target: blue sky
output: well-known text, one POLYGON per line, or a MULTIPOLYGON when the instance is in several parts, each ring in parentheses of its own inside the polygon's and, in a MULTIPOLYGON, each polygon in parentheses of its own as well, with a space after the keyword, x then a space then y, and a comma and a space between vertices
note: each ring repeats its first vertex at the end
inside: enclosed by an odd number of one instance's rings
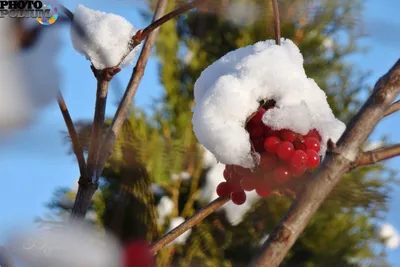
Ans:
MULTIPOLYGON (((74 157, 67 154, 68 148, 61 133, 65 126, 58 108, 55 103, 41 111, 36 121, 29 127, 15 134, 0 145, 0 175, 2 182, 0 189, 0 236, 12 227, 19 225, 32 226, 32 220, 35 216, 42 215, 46 212, 45 204, 51 197, 56 188, 65 186, 70 187, 78 177, 79 173, 74 157)), ((363 22, 368 36, 360 43, 370 48, 365 54, 350 57, 352 61, 361 69, 373 71, 367 81, 372 84, 394 64, 400 56, 400 35, 392 35, 400 31, 400 19, 398 19, 398 10, 400 10, 400 0, 367 0, 366 8, 363 22)), ((96 83, 87 61, 73 50, 68 31, 65 27, 63 39, 64 43, 61 59, 59 63, 64 73, 62 80, 62 90, 73 119, 91 118, 93 114, 94 100, 96 83)), ((80 2, 88 7, 118 14, 123 16, 141 29, 149 23, 143 20, 136 11, 138 7, 143 7, 143 2, 139 1, 117 0, 112 1, 80 0, 68 0, 65 5, 72 10, 80 2)), ((162 92, 162 88, 158 82, 157 61, 153 56, 149 63, 135 99, 135 103, 142 107, 148 107, 153 97, 157 96, 162 92)), ((390 142, 400 141, 400 128, 393 127, 400 118, 400 113, 390 117, 381 122, 373 134, 371 139, 377 139, 383 135, 388 135, 390 142)), ((391 202, 391 208, 386 220, 400 230, 400 214, 395 207, 400 204, 400 191, 397 187, 391 202)), ((123 94, 112 85, 109 104, 107 108, 107 114, 112 115, 116 108, 115 103, 115 96, 123 94)), ((400 250, 389 251, 390 259, 394 266, 400 266, 400 250)), ((132 68, 126 68, 119 75, 119 80, 123 85, 127 83, 132 68)), ((395 159, 388 162, 393 167, 399 166, 400 159, 395 159)))

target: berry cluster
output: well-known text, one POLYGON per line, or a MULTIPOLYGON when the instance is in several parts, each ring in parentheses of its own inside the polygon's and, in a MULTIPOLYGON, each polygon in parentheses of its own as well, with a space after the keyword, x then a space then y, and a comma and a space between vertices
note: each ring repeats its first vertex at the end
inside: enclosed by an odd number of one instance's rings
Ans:
POLYGON ((319 156, 321 137, 318 132, 314 129, 310 131, 304 136, 287 129, 277 130, 273 130, 262 122, 262 118, 265 112, 273 107, 266 109, 260 108, 258 112, 250 119, 246 126, 247 131, 249 132, 253 150, 260 154, 260 161, 258 167, 252 170, 234 165, 226 165, 223 175, 226 181, 219 184, 216 190, 218 195, 222 197, 226 197, 230 196, 233 203, 240 205, 246 201, 246 196, 245 191, 250 191, 255 190, 260 197, 268 197, 271 192, 276 189, 283 188, 289 184, 292 179, 301 177, 308 169, 312 169, 318 166, 320 162, 319 156))

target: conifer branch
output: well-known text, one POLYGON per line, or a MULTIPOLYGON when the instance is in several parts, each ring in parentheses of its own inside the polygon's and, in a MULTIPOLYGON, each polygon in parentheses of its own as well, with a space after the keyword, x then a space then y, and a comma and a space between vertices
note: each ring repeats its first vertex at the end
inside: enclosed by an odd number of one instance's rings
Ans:
POLYGON ((357 160, 353 165, 352 168, 355 168, 361 166, 373 164, 381 161, 395 157, 400 155, 400 144, 395 144, 397 145, 394 145, 370 151, 364 152, 362 152, 359 156, 357 160))
POLYGON ((270 235, 266 242, 263 244, 259 254, 253 260, 249 266, 266 267, 276 267, 282 262, 289 250, 303 231, 307 224, 340 179, 351 167, 356 162, 360 147, 367 138, 377 124, 384 116, 391 104, 400 92, 400 60, 398 60, 388 73, 379 79, 372 94, 364 105, 352 119, 344 133, 333 150, 328 152, 324 160, 308 184, 306 184, 296 200, 283 218, 270 235))
POLYGON ((223 198, 219 197, 198 211, 198 212, 181 224, 164 235, 164 236, 152 243, 151 248, 152 252, 155 254, 161 249, 170 243, 181 235, 188 230, 192 228, 198 224, 202 221, 208 216, 226 203, 231 199, 229 198, 223 198))

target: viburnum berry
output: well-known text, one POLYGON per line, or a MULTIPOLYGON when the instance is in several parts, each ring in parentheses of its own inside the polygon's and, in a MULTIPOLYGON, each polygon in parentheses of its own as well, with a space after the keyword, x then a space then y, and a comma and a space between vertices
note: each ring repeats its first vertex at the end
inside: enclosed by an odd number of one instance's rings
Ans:
POLYGON ((308 161, 308 157, 306 153, 304 151, 300 150, 296 150, 293 154, 290 160, 291 167, 292 166, 296 168, 304 167, 306 166, 308 161))
POLYGON ((312 168, 314 168, 318 166, 320 162, 320 159, 318 153, 313 150, 308 149, 306 152, 308 159, 307 163, 307 167, 312 168))
POLYGON ((226 182, 221 182, 217 187, 216 191, 218 196, 221 197, 228 197, 230 194, 232 190, 230 185, 226 182))
POLYGON ((307 148, 308 149, 313 150, 317 152, 321 151, 320 150, 320 143, 316 138, 312 137, 309 137, 305 139, 305 142, 304 142, 307 148))
POLYGON ((264 135, 264 125, 262 124, 249 124, 247 128, 249 133, 251 137, 259 137, 264 135))
POLYGON ((223 178, 224 176, 225 180, 228 180, 230 177, 230 171, 229 173, 228 169, 225 169, 223 172, 223 178))
POLYGON ((290 179, 291 174, 290 171, 289 167, 285 166, 278 166, 274 171, 273 173, 275 181, 279 183, 283 183, 290 179))
POLYGON ((262 123, 262 118, 264 114, 266 111, 265 109, 261 107, 257 112, 251 119, 248 124, 249 125, 263 124, 262 123))
POLYGON ((140 241, 134 241, 129 243, 125 246, 124 253, 124 267, 151 267, 155 266, 155 261, 150 249, 150 248, 146 241, 142 240, 138 240, 140 241))
POLYGON ((257 194, 258 195, 263 198, 265 198, 269 196, 271 192, 271 188, 266 184, 262 183, 260 183, 255 190, 257 194))
POLYGON ((245 203, 246 199, 246 193, 244 191, 240 191, 238 192, 232 192, 231 195, 231 199, 233 203, 237 205, 241 205, 245 203))
POLYGON ((242 177, 235 173, 234 172, 231 176, 231 180, 230 178, 227 182, 230 186, 231 190, 231 192, 235 192, 242 191, 241 184, 240 186, 240 181, 242 177))
POLYGON ((251 191, 255 189, 257 185, 257 181, 256 177, 255 177, 251 175, 245 175, 247 176, 242 177, 240 181, 241 187, 243 190, 247 191, 251 191))
POLYGON ((265 152, 261 155, 260 162, 259 166, 263 169, 270 169, 276 166, 278 160, 275 154, 269 152, 265 152))
POLYGON ((299 141, 294 141, 293 143, 295 150, 301 150, 305 151, 307 148, 306 146, 303 142, 299 141))
POLYGON ((256 152, 260 152, 264 151, 264 138, 260 137, 262 138, 256 138, 252 139, 252 141, 254 148, 256 152))
POLYGON ((293 144, 287 141, 283 141, 285 142, 282 142, 277 145, 277 149, 276 151, 279 158, 279 159, 283 160, 287 160, 291 158, 295 150, 293 144))
POLYGON ((290 130, 286 129, 285 129, 281 131, 280 134, 281 139, 285 141, 292 142, 296 140, 297 134, 290 130))
POLYGON ((290 170, 292 176, 295 177, 301 177, 305 172, 306 171, 306 167, 291 167, 290 170))
POLYGON ((270 136, 265 139, 264 146, 265 150, 269 152, 273 153, 277 152, 278 146, 281 142, 281 141, 278 137, 274 136, 270 136))
POLYGON ((316 138, 320 143, 322 140, 322 139, 317 130, 315 129, 314 129, 310 131, 306 134, 305 138, 307 138, 311 137, 316 138))
POLYGON ((270 127, 266 125, 264 127, 264 132, 266 137, 270 136, 274 136, 278 137, 280 135, 280 131, 274 130, 270 127))

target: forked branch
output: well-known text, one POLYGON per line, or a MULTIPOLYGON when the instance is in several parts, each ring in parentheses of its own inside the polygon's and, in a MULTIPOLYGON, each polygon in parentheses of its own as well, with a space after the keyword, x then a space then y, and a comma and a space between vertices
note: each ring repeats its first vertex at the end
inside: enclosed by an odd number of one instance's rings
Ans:
POLYGON ((385 117, 390 115, 400 110, 400 100, 395 102, 394 102, 385 113, 385 117))

